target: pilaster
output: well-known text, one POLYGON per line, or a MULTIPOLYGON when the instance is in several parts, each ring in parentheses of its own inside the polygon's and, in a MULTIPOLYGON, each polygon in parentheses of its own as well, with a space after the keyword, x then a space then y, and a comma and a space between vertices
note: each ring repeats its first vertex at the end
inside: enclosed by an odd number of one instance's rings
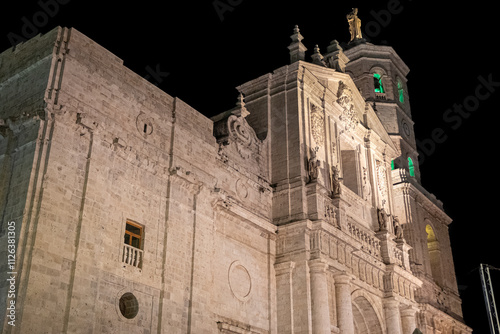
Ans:
POLYGON ((277 323, 278 333, 295 333, 294 328, 294 323, 293 310, 294 306, 293 301, 293 271, 295 267, 295 262, 289 261, 284 263, 275 264, 276 279, 277 301, 277 323))

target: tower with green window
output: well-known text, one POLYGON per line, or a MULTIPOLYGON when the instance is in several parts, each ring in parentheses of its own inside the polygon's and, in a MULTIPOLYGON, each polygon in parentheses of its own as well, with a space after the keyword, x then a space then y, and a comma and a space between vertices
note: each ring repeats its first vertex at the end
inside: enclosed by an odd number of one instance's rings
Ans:
POLYGON ((371 103, 396 146, 402 154, 392 162, 393 169, 397 168, 406 170, 408 176, 420 182, 420 176, 418 164, 418 158, 411 114, 407 85, 407 76, 409 69, 392 47, 371 44, 365 41, 361 41, 349 47, 344 51, 349 60, 346 70, 351 76, 367 102, 371 103))
POLYGON ((393 203, 392 219, 397 217, 405 239, 411 247, 409 258, 412 273, 422 281, 422 286, 416 293, 416 299, 422 311, 419 318, 421 322, 420 328, 433 327, 431 319, 449 317, 462 321, 461 301, 454 272, 454 267, 448 228, 452 220, 444 211, 443 203, 425 189, 420 182, 420 172, 407 84, 407 76, 409 69, 392 47, 371 44, 362 39, 349 43, 344 53, 349 59, 346 69, 367 102, 371 104, 399 152, 399 156, 391 162, 393 203))

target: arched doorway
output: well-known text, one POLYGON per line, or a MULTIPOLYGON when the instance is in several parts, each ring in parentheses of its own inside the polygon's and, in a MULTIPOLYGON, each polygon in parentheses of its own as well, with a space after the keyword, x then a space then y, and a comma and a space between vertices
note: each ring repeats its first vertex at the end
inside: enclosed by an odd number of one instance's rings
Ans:
POLYGON ((355 334, 383 334, 382 326, 380 320, 379 316, 372 305, 365 296, 360 295, 354 298, 352 303, 355 332, 355 334))

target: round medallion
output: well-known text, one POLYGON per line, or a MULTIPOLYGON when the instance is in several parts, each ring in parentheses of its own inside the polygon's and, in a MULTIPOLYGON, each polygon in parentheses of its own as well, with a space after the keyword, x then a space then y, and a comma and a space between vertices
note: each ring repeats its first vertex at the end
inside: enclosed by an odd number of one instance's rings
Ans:
POLYGON ((411 131, 408 124, 404 121, 403 120, 402 125, 403 131, 406 136, 410 136, 411 132, 411 131))
POLYGON ((154 125, 153 120, 152 118, 141 112, 138 116, 136 120, 136 125, 137 129, 142 135, 147 136, 153 133, 153 126, 154 125))
POLYGON ((229 285, 232 292, 235 297, 241 301, 247 301, 250 297, 251 289, 252 287, 250 274, 249 274, 247 269, 238 261, 234 261, 230 266, 228 274, 229 285))
POLYGON ((248 196, 248 188, 245 182, 240 179, 238 179, 235 186, 236 188, 236 192, 239 198, 242 200, 246 199, 248 196))

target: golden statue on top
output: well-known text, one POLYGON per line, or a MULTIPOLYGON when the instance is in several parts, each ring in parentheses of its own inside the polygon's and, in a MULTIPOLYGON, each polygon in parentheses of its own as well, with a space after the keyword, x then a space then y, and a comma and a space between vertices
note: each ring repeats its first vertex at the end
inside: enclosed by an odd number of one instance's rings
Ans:
POLYGON ((350 42, 360 39, 362 39, 361 24, 361 20, 357 17, 358 10, 357 8, 353 8, 351 14, 350 12, 347 16, 347 20, 349 25, 349 29, 351 36, 350 42))

